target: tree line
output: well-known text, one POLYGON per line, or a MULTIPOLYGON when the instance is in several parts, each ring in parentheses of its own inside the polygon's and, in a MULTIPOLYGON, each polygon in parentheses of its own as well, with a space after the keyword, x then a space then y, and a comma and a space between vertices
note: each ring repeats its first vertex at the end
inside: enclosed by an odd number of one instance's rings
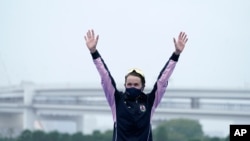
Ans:
MULTIPOLYGON (((158 126, 154 129, 153 128, 153 133, 154 141, 229 141, 229 136, 228 136, 224 138, 214 137, 210 137, 204 134, 202 130, 202 127, 199 122, 195 120, 185 119, 174 119, 172 120, 164 121, 158 126)), ((101 132, 98 130, 95 131, 91 134, 84 134, 81 132, 79 132, 71 134, 65 133, 61 133, 57 131, 47 132, 45 132, 41 130, 29 131, 31 130, 24 130, 21 134, 15 137, 8 137, 0 136, 0 141, 111 141, 112 139, 113 134, 112 130, 104 131, 106 132, 101 132)))

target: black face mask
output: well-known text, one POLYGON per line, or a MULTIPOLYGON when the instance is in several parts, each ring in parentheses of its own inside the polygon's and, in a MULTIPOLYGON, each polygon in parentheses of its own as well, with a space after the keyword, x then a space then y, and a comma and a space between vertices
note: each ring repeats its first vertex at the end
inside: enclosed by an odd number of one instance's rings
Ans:
POLYGON ((137 89, 137 88, 132 87, 130 88, 126 88, 126 91, 125 91, 130 98, 134 99, 138 97, 142 92, 141 89, 137 89))

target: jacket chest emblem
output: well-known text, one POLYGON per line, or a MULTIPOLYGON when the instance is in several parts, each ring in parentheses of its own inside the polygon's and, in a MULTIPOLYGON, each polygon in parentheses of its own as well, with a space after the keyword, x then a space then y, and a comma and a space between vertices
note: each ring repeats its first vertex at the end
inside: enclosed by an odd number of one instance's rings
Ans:
POLYGON ((141 104, 140 105, 140 110, 141 112, 145 112, 146 110, 146 109, 145 105, 141 104))

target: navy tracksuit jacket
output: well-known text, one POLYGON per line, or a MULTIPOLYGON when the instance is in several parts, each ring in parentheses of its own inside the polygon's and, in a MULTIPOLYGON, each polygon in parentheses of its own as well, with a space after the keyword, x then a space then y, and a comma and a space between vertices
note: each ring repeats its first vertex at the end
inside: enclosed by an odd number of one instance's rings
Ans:
POLYGON ((155 83, 153 88, 151 92, 147 94, 141 94, 138 99, 134 100, 129 98, 124 92, 117 90, 115 82, 101 56, 98 51, 91 54, 95 65, 101 77, 101 81, 104 92, 112 112, 114 124, 113 135, 113 141, 152 141, 151 118, 152 120, 153 115, 165 92, 166 88, 168 84, 168 80, 172 73, 178 60, 179 55, 172 54, 172 55, 163 68, 160 73, 156 82, 155 83))

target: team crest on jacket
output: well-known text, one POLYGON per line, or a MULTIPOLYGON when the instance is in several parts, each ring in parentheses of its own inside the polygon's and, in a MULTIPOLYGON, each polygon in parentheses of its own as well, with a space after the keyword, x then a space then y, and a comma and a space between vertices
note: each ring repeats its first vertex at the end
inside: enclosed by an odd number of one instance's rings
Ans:
POLYGON ((141 104, 140 106, 140 110, 141 112, 145 112, 146 110, 146 109, 145 105, 141 104))

